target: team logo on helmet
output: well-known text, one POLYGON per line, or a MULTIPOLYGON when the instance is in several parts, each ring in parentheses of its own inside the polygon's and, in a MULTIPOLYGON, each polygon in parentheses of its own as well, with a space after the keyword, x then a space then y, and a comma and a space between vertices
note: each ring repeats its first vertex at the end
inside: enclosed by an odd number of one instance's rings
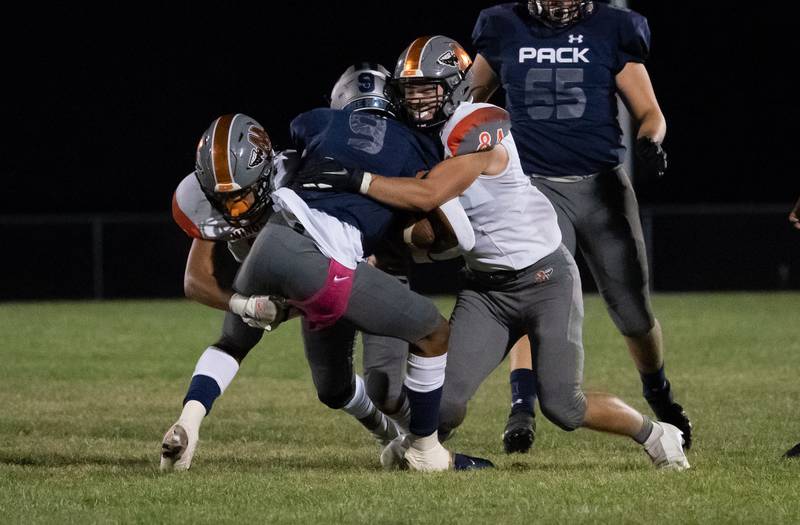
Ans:
POLYGON ((443 65, 453 67, 458 67, 459 63, 458 55, 452 50, 448 50, 442 54, 437 58, 437 62, 443 65))
POLYGON ((248 163, 248 168, 253 168, 263 163, 268 156, 271 149, 271 142, 264 129, 254 126, 250 126, 248 133, 248 142, 254 146, 253 150, 251 151, 248 163))

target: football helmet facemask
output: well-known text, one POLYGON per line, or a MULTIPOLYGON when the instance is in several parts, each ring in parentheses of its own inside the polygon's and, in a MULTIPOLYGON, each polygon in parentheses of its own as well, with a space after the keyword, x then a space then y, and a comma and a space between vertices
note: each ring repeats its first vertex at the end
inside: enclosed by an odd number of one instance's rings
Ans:
POLYGON ((575 23, 584 17, 592 13, 594 9, 594 2, 591 0, 531 0, 527 1, 529 14, 546 26, 556 29, 560 29, 565 28, 575 23))

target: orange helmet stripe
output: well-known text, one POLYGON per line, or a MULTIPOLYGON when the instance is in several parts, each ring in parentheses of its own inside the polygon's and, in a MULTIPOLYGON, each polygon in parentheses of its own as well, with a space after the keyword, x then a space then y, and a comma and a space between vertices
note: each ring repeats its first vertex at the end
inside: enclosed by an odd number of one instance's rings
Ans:
POLYGON ((453 45, 452 47, 455 54, 459 62, 459 69, 463 72, 467 70, 472 63, 472 60, 467 52, 459 45, 453 45))
POLYGON ((213 174, 217 183, 216 187, 216 191, 231 191, 234 187, 230 164, 229 153, 230 149, 229 144, 229 138, 231 126, 235 115, 229 114, 219 117, 215 123, 214 130, 212 136, 211 158, 213 169, 213 174))
POLYGON ((400 76, 403 77, 417 77, 422 76, 420 65, 423 51, 428 42, 432 39, 426 35, 425 37, 419 37, 410 45, 404 61, 403 70, 400 76))

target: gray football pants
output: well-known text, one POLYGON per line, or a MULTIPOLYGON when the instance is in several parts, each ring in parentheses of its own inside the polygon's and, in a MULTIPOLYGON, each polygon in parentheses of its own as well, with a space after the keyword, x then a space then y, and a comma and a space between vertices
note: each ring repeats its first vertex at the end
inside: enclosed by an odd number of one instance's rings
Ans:
MULTIPOLYGON (((409 290, 407 284, 365 263, 357 266, 347 309, 342 319, 332 326, 319 330, 310 330, 306 321, 302 319, 302 331, 306 355, 320 400, 331 408, 342 408, 353 395, 353 351, 356 329, 365 333, 364 363, 368 394, 377 407, 392 414, 399 407, 408 346, 432 333, 443 319, 432 301, 409 290)), ((286 225, 280 215, 271 219, 258 236, 234 281, 234 290, 244 294, 272 294, 300 301, 313 295, 325 284, 330 260, 319 251, 311 238, 286 225)))
POLYGON ((447 364, 440 415, 440 434, 446 435, 464 420, 469 401, 485 378, 498 366, 514 343, 525 333, 530 337, 540 405, 544 415, 564 430, 573 430, 583 423, 586 407, 585 397, 582 390, 583 362, 582 332, 583 306, 578 269, 571 255, 563 245, 554 252, 528 268, 514 273, 483 274, 472 271, 458 297, 450 320, 451 326, 447 364))
POLYGON ((577 182, 557 182, 541 177, 532 177, 532 182, 552 203, 556 211, 564 245, 574 255, 577 246, 581 251, 603 297, 612 320, 623 335, 633 337, 645 335, 653 328, 655 322, 650 303, 647 260, 637 200, 629 178, 621 167, 577 182))

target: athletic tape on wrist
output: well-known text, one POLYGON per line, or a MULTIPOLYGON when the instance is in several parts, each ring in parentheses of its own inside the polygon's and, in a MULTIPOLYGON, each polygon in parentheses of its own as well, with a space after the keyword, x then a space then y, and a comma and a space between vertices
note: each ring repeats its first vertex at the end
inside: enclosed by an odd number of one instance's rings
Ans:
POLYGON ((368 193, 369 187, 372 181, 372 174, 368 172, 364 172, 362 179, 361 184, 359 191, 360 193, 365 195, 368 193))

